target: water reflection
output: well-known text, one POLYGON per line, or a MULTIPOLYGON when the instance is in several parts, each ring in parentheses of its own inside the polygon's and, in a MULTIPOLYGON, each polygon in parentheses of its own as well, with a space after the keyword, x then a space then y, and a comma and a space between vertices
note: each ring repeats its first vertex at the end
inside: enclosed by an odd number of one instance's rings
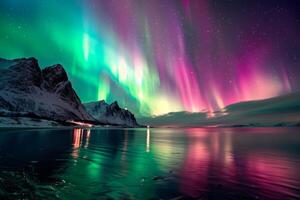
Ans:
POLYGON ((186 134, 188 141, 187 152, 184 160, 183 167, 180 174, 181 175, 180 184, 180 189, 182 193, 191 197, 198 197, 202 192, 206 190, 208 175, 208 169, 209 165, 210 153, 207 144, 208 134, 206 130, 200 131, 196 129, 187 129, 187 134, 186 134))
POLYGON ((122 161, 125 161, 126 159, 126 153, 128 149, 128 130, 124 130, 124 141, 123 148, 122 157, 122 161))
POLYGON ((146 146, 146 152, 150 152, 150 136, 151 138, 150 133, 150 128, 147 128, 147 133, 146 146))
POLYGON ((90 136, 91 132, 90 134, 91 130, 90 129, 86 129, 86 141, 84 147, 85 148, 87 148, 89 144, 90 136))
POLYGON ((192 129, 187 129, 188 144, 188 149, 181 173, 180 186, 181 192, 190 197, 207 199, 212 198, 215 194, 207 192, 211 190, 217 191, 225 191, 232 196, 247 198, 278 199, 291 198, 299 197, 299 188, 295 187, 300 178, 298 169, 299 165, 299 160, 295 160, 288 158, 288 154, 283 154, 280 152, 288 149, 280 149, 275 147, 283 141, 277 140, 287 136, 279 132, 271 137, 268 135, 261 135, 262 138, 257 138, 250 130, 250 134, 244 133, 248 140, 239 135, 232 142, 232 135, 236 129, 224 129, 221 131, 218 129, 202 129, 198 130, 192 129), (267 148, 258 149, 255 147, 257 143, 265 143, 267 148), (256 142, 252 142, 255 137, 256 142), (276 191, 276 196, 273 195, 276 191))
POLYGON ((82 145, 82 141, 85 137, 85 143, 84 148, 87 148, 88 147, 91 133, 91 130, 90 129, 76 128, 73 131, 73 145, 75 149, 80 147, 82 145))
POLYGON ((39 182, 47 177, 65 181, 65 185, 56 185, 51 182, 49 183, 62 199, 170 199, 174 198, 193 199, 292 199, 299 198, 300 184, 300 139, 298 135, 299 129, 288 129, 284 128, 266 129, 197 128, 189 129, 81 129, 77 128, 73 130, 35 130, 20 132, 16 131, 4 132, 0 135, 0 167, 5 165, 6 169, 27 166, 34 167, 35 177, 39 182))
POLYGON ((76 149, 80 147, 82 136, 83 129, 76 128, 75 130, 74 128, 73 137, 73 143, 74 149, 76 149))
POLYGON ((87 148, 89 144, 90 136, 90 131, 89 127, 88 129, 79 128, 75 128, 73 131, 73 150, 72 155, 74 158, 78 158, 79 154, 79 149, 82 145, 83 140, 85 140, 84 148, 87 148))

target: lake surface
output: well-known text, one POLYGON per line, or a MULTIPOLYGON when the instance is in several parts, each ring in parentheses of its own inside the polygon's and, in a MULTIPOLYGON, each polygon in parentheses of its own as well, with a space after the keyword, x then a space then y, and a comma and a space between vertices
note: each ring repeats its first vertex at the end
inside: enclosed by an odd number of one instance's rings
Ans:
POLYGON ((235 199, 239 200, 262 199, 300 199, 300 128, 191 128, 189 129, 0 129, 0 199, 7 199, 170 199, 235 199))

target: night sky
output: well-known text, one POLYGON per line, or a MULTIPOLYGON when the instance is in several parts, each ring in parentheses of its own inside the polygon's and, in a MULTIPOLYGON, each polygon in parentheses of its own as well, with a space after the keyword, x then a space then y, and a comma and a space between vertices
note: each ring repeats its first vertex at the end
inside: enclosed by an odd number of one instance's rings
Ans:
POLYGON ((75 89, 83 102, 105 99, 108 103, 117 100, 120 105, 133 111, 138 115, 156 115, 174 111, 214 111, 234 102, 262 99, 298 91, 300 91, 300 1, 240 0, 92 0, 0 0, 0 58, 36 57, 42 67, 59 63, 63 64, 75 89))

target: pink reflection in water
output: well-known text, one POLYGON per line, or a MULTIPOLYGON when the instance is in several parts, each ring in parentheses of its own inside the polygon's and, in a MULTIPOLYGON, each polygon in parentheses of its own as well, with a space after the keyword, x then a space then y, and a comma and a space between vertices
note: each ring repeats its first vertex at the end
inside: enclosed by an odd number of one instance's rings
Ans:
POLYGON ((199 133, 199 129, 188 129, 188 144, 189 142, 186 158, 181 174, 181 179, 180 190, 185 194, 194 197, 198 197, 201 191, 197 189, 199 188, 203 189, 206 188, 207 182, 208 167, 209 157, 209 153, 207 143, 204 141, 208 138, 208 133, 204 130, 199 133))
POLYGON ((292 162, 286 159, 284 155, 276 155, 276 157, 269 155, 261 155, 258 153, 254 153, 247 157, 246 169, 247 175, 251 182, 257 185, 263 193, 271 194, 275 191, 280 192, 275 195, 279 198, 283 198, 289 196, 291 197, 294 196, 293 187, 297 182, 297 176, 299 179, 299 172, 300 166, 292 162))
POLYGON ((81 140, 83 129, 74 129, 73 136, 73 144, 74 148, 79 148, 80 146, 81 140))
MULTIPOLYGON (((240 134, 238 139, 230 129, 198 129, 188 129, 187 139, 188 143, 185 159, 180 175, 180 189, 183 194, 195 198, 204 197, 208 191, 212 191, 212 187, 217 189, 215 190, 237 191, 242 187, 246 189, 249 194, 262 198, 269 198, 274 196, 274 199, 281 199, 285 197, 298 198, 296 189, 293 188, 299 179, 299 164, 293 162, 279 152, 281 149, 268 149, 262 148, 257 150, 256 141, 252 141, 247 143, 251 138, 252 133, 248 132, 246 140, 240 134), (233 147, 242 149, 233 149, 233 147), (274 192, 278 193, 275 196, 274 192)), ((279 133, 272 132, 272 135, 279 133)))
POLYGON ((82 141, 85 136, 85 141, 84 148, 87 148, 89 144, 90 138, 91 132, 90 134, 90 129, 86 129, 76 128, 73 131, 73 150, 72 155, 74 158, 78 158, 78 153, 79 149, 82 145, 82 141))

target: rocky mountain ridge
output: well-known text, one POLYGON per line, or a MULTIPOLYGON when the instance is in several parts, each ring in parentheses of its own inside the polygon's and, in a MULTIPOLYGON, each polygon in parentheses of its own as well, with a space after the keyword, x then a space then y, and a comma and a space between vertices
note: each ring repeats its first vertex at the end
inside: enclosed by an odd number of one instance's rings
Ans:
POLYGON ((84 104, 85 108, 89 114, 91 114, 94 118, 103 123, 113 124, 118 125, 125 125, 130 127, 134 127, 138 126, 138 124, 134 116, 131 112, 126 109, 124 109, 120 108, 116 100, 114 103, 108 104, 103 100, 102 101, 87 103, 84 104))
MULTIPOLYGON (((62 122, 71 121, 75 121, 88 122, 94 124, 104 124, 101 122, 111 122, 108 124, 117 124, 123 125, 127 124, 126 117, 125 119, 126 123, 122 123, 118 118, 115 123, 112 117, 107 120, 99 121, 86 111, 80 99, 73 88, 71 83, 68 78, 67 74, 62 65, 58 64, 41 69, 39 66, 38 61, 34 58, 25 58, 9 60, 0 58, 0 118, 0 125, 2 117, 23 117, 36 118, 62 122)), ((8 121, 6 120, 2 120, 2 124, 8 121)), ((118 112, 123 112, 121 108, 118 112)))

